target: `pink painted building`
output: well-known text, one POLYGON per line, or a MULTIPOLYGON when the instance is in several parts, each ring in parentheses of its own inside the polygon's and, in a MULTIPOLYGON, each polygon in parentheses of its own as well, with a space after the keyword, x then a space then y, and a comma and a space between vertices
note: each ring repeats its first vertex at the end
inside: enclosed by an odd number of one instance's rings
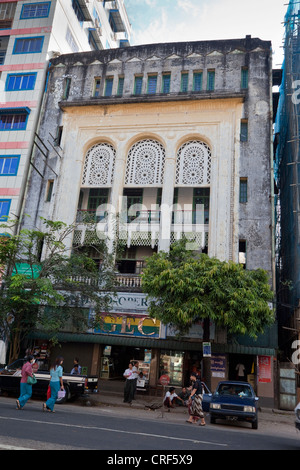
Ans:
MULTIPOLYGON (((61 54, 124 47, 129 46, 130 26, 123 0, 107 1, 89 0, 51 0, 47 1, 21 0, 0 0, 0 223, 10 218, 21 217, 29 172, 32 168, 31 161, 32 152, 36 144, 41 145, 36 135, 38 127, 40 111, 43 104, 44 93, 47 87, 48 66, 51 59, 61 54)), ((57 145, 59 135, 53 135, 45 144, 50 147, 57 145)), ((68 93, 68 82, 66 78, 64 93, 68 93)))

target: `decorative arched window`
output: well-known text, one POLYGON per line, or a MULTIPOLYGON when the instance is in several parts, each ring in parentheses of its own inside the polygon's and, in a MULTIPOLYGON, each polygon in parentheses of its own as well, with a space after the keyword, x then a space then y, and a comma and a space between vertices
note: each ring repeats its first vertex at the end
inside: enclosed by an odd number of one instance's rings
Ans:
POLYGON ((176 184, 180 185, 197 186, 210 184, 211 174, 211 151, 207 144, 201 141, 193 140, 194 141, 189 141, 183 144, 180 148, 177 155, 176 176, 176 184))
POLYGON ((87 152, 85 160, 82 182, 82 186, 92 187, 99 186, 104 186, 108 187, 111 186, 113 178, 115 164, 116 152, 113 146, 107 143, 100 143, 95 145, 87 152))
POLYGON ((145 139, 138 142, 133 145, 128 153, 126 170, 125 183, 127 185, 163 185, 163 180, 165 157, 165 150, 161 143, 157 141, 149 139, 145 139))

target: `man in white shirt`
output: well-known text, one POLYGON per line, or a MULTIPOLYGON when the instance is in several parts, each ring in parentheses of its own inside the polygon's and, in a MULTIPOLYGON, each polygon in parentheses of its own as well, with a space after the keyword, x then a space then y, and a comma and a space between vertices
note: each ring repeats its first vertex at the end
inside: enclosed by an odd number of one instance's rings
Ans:
POLYGON ((132 362, 130 362, 128 367, 125 371, 123 375, 126 379, 124 390, 124 398, 123 402, 131 404, 133 399, 134 399, 134 394, 138 375, 136 366, 135 369, 132 362))

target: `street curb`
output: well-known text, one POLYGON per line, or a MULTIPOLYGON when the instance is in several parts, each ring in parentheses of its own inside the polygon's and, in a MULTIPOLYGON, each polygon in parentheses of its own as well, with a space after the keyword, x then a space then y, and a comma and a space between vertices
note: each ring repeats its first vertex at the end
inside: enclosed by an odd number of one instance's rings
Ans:
MULTIPOLYGON (((102 405, 106 406, 119 407, 130 409, 148 410, 162 410, 163 409, 162 397, 148 396, 140 397, 133 401, 131 405, 127 403, 123 403, 123 394, 116 392, 112 392, 108 393, 99 393, 87 395, 79 400, 83 406, 90 406, 90 407, 102 405), (153 408, 149 407, 153 404, 153 408)), ((267 415, 271 415, 279 417, 290 417, 294 416, 294 411, 276 409, 265 407, 259 407, 258 411, 263 414, 267 415)), ((188 408, 179 406, 171 410, 173 414, 185 414, 188 408)))

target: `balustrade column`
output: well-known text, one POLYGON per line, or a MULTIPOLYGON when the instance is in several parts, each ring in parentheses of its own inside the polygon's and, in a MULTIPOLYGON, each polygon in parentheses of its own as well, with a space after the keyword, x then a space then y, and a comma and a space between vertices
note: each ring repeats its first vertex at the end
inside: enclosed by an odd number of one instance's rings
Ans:
POLYGON ((106 241, 109 254, 112 254, 114 249, 114 243, 116 240, 117 229, 117 225, 120 223, 119 216, 121 209, 120 204, 122 200, 124 183, 125 172, 126 162, 126 156, 125 143, 120 142, 116 151, 116 157, 114 175, 111 191, 110 206, 108 213, 108 237, 106 241))
POLYGON ((161 211, 160 228, 159 251, 169 251, 170 244, 171 240, 171 233, 172 215, 174 192, 176 169, 176 152, 174 147, 170 145, 166 147, 166 152, 165 165, 163 186, 162 190, 161 211))

